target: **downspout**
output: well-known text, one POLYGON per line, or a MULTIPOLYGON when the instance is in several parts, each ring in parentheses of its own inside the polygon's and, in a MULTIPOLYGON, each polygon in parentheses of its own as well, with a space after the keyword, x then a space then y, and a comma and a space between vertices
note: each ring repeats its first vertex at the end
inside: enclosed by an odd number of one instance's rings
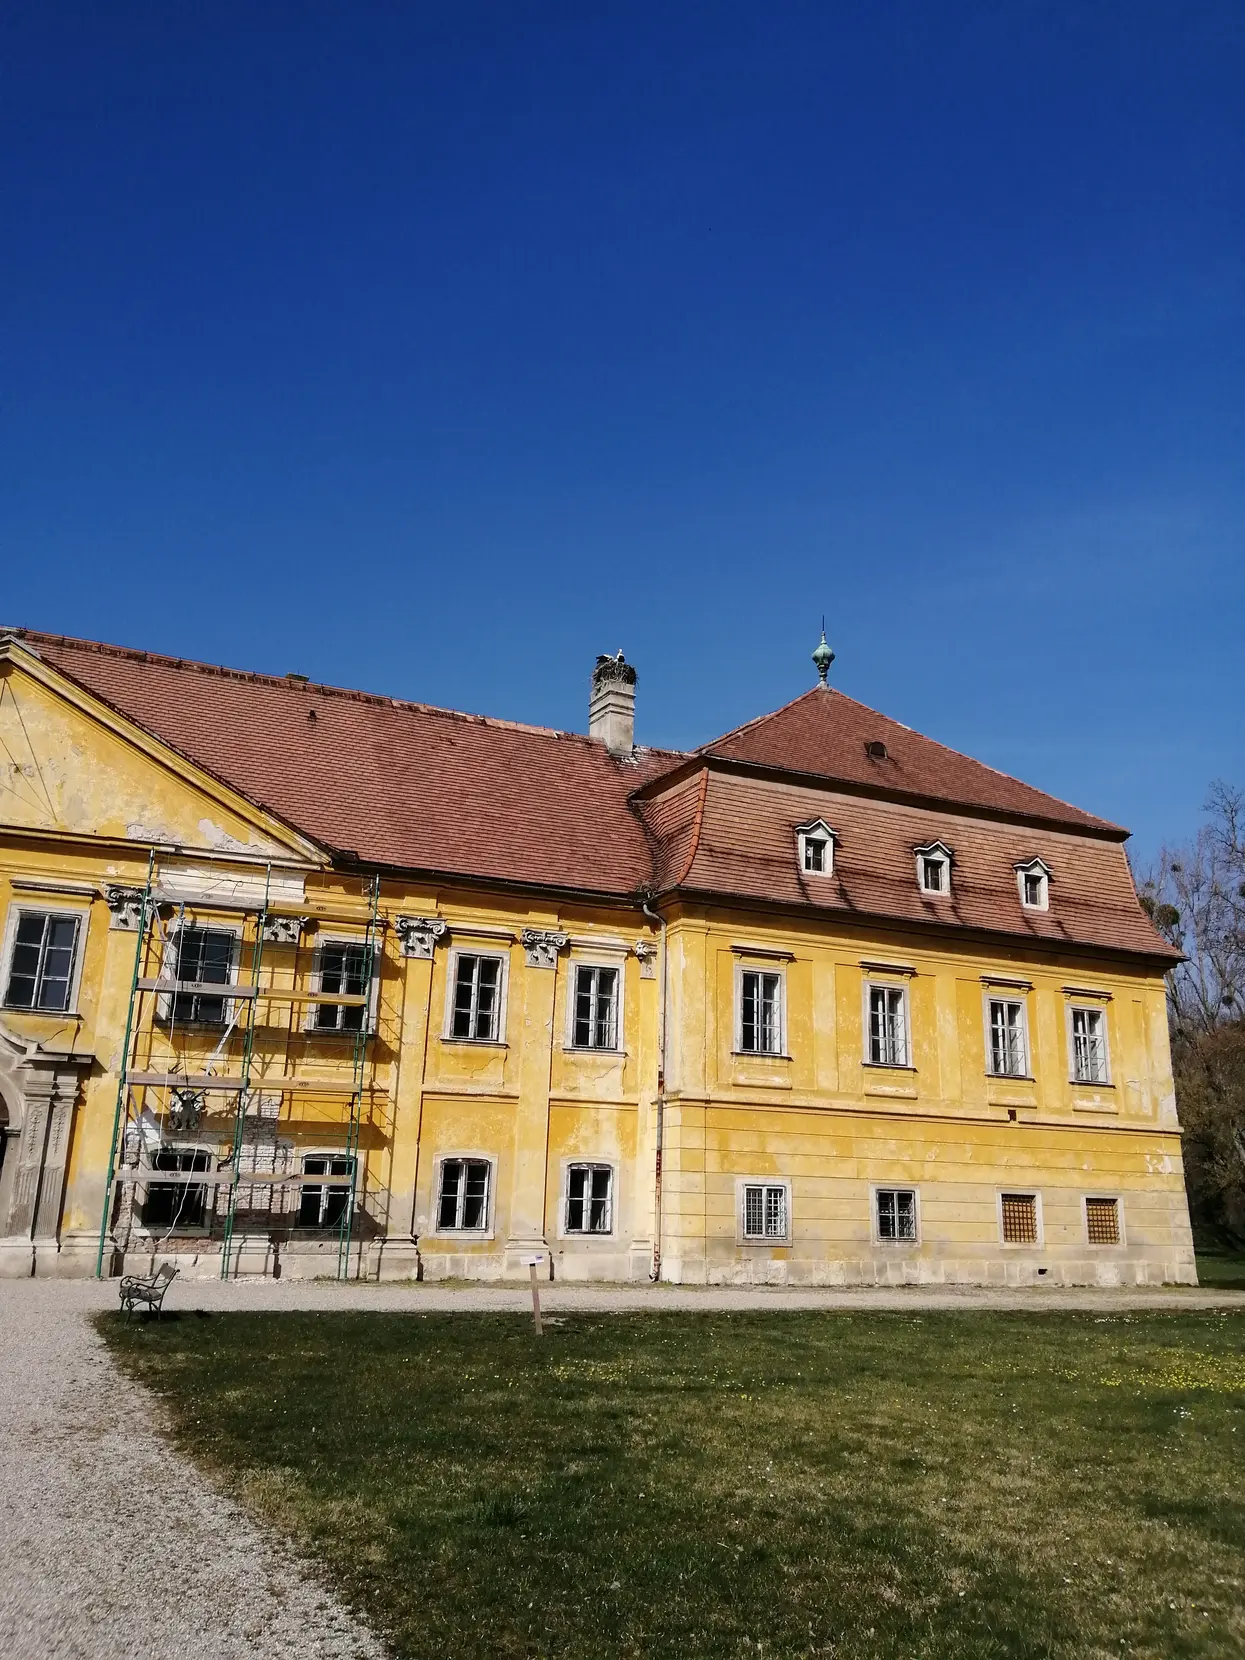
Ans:
POLYGON ((665 1075, 667 1023, 667 989, 668 981, 667 922, 644 901, 640 904, 644 915, 661 929, 661 951, 658 1036, 657 1092, 656 1097, 653 1266, 649 1277, 653 1282, 660 1282, 662 1247, 662 1173, 664 1114, 666 1082, 665 1075))

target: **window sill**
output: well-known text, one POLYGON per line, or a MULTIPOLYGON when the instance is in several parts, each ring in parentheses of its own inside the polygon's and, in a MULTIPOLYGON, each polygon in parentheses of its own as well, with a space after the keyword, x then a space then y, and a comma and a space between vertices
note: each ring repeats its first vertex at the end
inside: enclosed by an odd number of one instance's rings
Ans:
POLYGON ((905 1238, 901 1239, 883 1238, 875 1238, 873 1242, 874 1248, 887 1250, 899 1248, 915 1248, 920 1246, 921 1242, 919 1238, 905 1238))
POLYGON ((789 1236, 769 1238, 763 1238, 752 1236, 737 1236, 737 1245, 744 1247, 762 1247, 783 1250, 788 1250, 792 1248, 792 1241, 789 1236))
POLYGON ((435 1229, 423 1237, 441 1241, 472 1242, 492 1242, 495 1238, 495 1230, 447 1230, 435 1229))
POLYGON ((1114 1090, 1115 1084, 1108 1080, 1089 1080, 1074 1077, 1069 1080, 1070 1085, 1075 1089, 1082 1090, 1114 1090))
POLYGON ((504 1041, 495 1039, 481 1039, 443 1035, 440 1041, 445 1044, 475 1048, 506 1050, 509 1046, 504 1041))
POLYGON ((47 1020, 82 1022, 83 1015, 72 1009, 58 1010, 40 1008, 6 1003, 1 1006, 5 1015, 31 1016, 47 1020))
POLYGON ((599 1056, 620 1059, 624 1058, 627 1052, 618 1047, 611 1047, 587 1045, 563 1044, 562 1049, 564 1054, 579 1056, 599 1056))
POLYGON ((1034 1075, 1026 1074, 1014 1074, 987 1072, 986 1077, 988 1082, 999 1085, 1032 1084, 1036 1082, 1034 1075))
POLYGON ((790 1062, 793 1057, 786 1052, 770 1051, 755 1051, 731 1050, 732 1058, 754 1062, 790 1062))
POLYGON ((878 1062, 866 1059, 861 1062, 865 1068, 881 1073, 904 1073, 915 1075, 917 1070, 914 1065, 907 1063, 900 1063, 878 1062))

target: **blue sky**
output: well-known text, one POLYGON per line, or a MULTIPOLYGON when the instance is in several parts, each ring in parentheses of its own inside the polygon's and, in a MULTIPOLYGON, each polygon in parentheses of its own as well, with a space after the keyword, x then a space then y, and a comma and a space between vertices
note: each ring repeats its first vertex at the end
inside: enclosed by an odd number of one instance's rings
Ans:
POLYGON ((0 9, 0 620, 582 730, 594 654, 622 647, 639 668, 639 737, 689 746, 788 700, 813 682, 809 656, 825 612, 839 687, 923 731, 1135 829, 1137 857, 1193 830, 1211 778, 1244 779, 1245 10, 1232 3, 632 3, 64 4, 45 0, 0 9))

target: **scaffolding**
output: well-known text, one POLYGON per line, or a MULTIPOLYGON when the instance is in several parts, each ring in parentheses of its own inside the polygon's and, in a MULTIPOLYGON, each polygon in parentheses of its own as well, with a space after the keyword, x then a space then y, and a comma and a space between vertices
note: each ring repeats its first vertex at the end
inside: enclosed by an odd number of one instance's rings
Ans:
POLYGON ((123 1257, 140 1237, 154 1259, 162 1245, 199 1250, 219 1242, 221 1279, 237 1275, 243 1250, 259 1231, 278 1271, 280 1248, 296 1230, 335 1256, 336 1278, 348 1278, 359 1213, 364 1111, 383 1092, 375 1082, 374 1042, 379 1018, 380 878, 365 879, 358 904, 314 915, 319 932, 349 925, 351 936, 314 946, 308 963, 306 908, 274 896, 272 865, 252 877, 250 898, 210 890, 189 896, 163 885, 153 851, 138 908, 137 936, 99 1236, 96 1276, 103 1278, 110 1232, 123 1257), (316 1105, 324 1109, 315 1126, 329 1150, 306 1156, 298 1139, 316 1105), (334 972, 325 974, 325 950, 338 951, 334 972), (155 1222, 165 1229, 162 1242, 153 1244, 155 1222))

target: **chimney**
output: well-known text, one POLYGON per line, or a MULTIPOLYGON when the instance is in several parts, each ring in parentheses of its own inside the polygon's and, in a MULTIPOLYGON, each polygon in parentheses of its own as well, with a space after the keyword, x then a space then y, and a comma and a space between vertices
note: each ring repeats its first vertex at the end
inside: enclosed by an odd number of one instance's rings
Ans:
POLYGON ((626 663, 621 649, 615 657, 599 655, 592 673, 589 710, 589 736, 604 743, 610 754, 631 756, 634 746, 634 729, 636 669, 626 663))

